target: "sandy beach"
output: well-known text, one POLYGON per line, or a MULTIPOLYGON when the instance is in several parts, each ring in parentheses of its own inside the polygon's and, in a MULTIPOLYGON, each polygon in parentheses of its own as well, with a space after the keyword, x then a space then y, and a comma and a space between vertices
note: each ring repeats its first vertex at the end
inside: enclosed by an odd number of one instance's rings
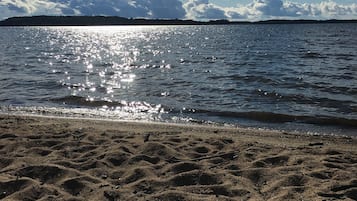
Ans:
POLYGON ((351 137, 335 136, 323 136, 249 129, 201 126, 93 120, 0 115, 0 200, 7 200, 129 200, 278 200, 357 200, 357 139, 351 137))

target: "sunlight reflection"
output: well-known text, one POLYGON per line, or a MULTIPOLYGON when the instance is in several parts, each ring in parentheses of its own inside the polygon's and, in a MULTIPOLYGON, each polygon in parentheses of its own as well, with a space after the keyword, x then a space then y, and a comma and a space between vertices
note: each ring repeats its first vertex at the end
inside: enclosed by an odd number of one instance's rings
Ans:
MULTIPOLYGON (((85 101, 79 98, 79 104, 86 104, 90 106, 94 106, 101 105, 101 109, 122 111, 133 113, 141 112, 148 113, 160 113, 164 111, 160 105, 152 105, 144 101, 136 100, 126 100, 126 98, 132 96, 132 88, 136 86, 136 82, 138 69, 153 67, 154 68, 167 69, 171 69, 171 65, 159 56, 163 54, 162 48, 152 45, 154 41, 160 39, 160 34, 164 34, 165 30, 154 26, 92 26, 90 27, 52 27, 48 28, 51 33, 49 40, 54 47, 57 46, 66 51, 62 55, 57 54, 55 49, 51 50, 53 53, 54 63, 59 62, 66 63, 65 79, 61 79, 61 83, 69 90, 71 95, 77 97, 83 97, 85 101), (142 54, 151 55, 152 60, 147 60, 141 59, 142 54)), ((55 69, 52 71, 61 73, 63 69, 55 69)))

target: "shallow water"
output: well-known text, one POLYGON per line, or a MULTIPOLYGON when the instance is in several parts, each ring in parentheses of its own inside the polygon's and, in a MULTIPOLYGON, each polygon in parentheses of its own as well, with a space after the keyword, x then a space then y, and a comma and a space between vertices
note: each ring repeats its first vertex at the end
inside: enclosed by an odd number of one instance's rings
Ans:
POLYGON ((0 45, 0 103, 2 112, 94 117, 101 118, 147 120, 176 122, 217 123, 323 133, 331 133, 357 135, 357 39, 357 24, 305 24, 303 25, 245 25, 223 26, 135 26, 71 27, 0 27, 0 45))

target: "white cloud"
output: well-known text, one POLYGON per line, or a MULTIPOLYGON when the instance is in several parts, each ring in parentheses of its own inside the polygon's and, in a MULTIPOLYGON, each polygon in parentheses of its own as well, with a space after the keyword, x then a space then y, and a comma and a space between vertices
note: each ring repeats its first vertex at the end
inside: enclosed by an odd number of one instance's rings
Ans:
POLYGON ((234 8, 227 8, 224 10, 235 10, 239 14, 247 19, 252 20, 275 19, 279 18, 288 19, 330 19, 334 18, 341 19, 357 19, 357 4, 353 4, 347 5, 338 4, 332 1, 324 1, 320 3, 296 3, 288 1, 276 0, 254 0, 252 3, 244 6, 238 6, 234 8))
POLYGON ((329 18, 344 18, 349 19, 353 18, 356 19, 357 17, 357 4, 344 5, 340 5, 332 1, 328 1, 326 2, 322 2, 319 4, 313 4, 310 6, 306 5, 304 6, 309 8, 310 9, 306 9, 313 15, 311 16, 318 16, 326 19, 329 18))
POLYGON ((185 18, 192 19, 200 20, 217 19, 224 19, 228 18, 224 9, 224 8, 215 5, 208 2, 210 1, 206 0, 188 0, 183 6, 185 9, 187 13, 185 18))
POLYGON ((15 16, 38 15, 110 15, 128 17, 159 18, 183 18, 199 20, 221 19, 240 20, 258 20, 282 18, 287 19, 357 19, 357 3, 349 4, 339 4, 331 0, 327 0, 320 3, 297 3, 292 0, 253 0, 251 4, 243 5, 239 4, 233 7, 224 7, 216 5, 207 0, 181 0, 185 2, 183 3, 179 0, 85 0, 0 0, 0 19, 15 16))
POLYGON ((15 16, 34 15, 39 15, 43 14, 50 15, 108 15, 128 17, 159 18, 184 18, 186 12, 184 9, 180 0, 85 0, 87 1, 81 0, 0 0, 0 13, 1 11, 0 18, 15 16))
POLYGON ((90 0, 85 2, 85 4, 83 0, 61 0, 61 2, 65 4, 70 8, 76 8, 83 15, 111 15, 127 17, 133 17, 156 18, 183 18, 185 15, 185 11, 182 7, 181 1, 177 0, 90 0))
POLYGON ((58 15, 64 13, 61 11, 67 7, 61 3, 57 3, 45 0, 33 0, 29 1, 21 0, 1 0, 0 3, 0 19, 8 17, 16 16, 35 15, 41 15, 50 13, 54 15, 58 15))

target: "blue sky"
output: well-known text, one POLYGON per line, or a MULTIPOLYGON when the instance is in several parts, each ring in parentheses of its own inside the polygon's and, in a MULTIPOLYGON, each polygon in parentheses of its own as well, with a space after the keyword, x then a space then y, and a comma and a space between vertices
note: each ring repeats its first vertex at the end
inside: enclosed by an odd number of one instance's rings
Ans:
POLYGON ((313 0, 309 1, 303 0, 207 0, 0 0, 0 19, 16 16, 47 15, 95 15, 118 16, 140 18, 162 18, 166 19, 171 18, 188 19, 199 20, 226 19, 238 21, 253 21, 271 19, 357 19, 357 0, 313 0))

